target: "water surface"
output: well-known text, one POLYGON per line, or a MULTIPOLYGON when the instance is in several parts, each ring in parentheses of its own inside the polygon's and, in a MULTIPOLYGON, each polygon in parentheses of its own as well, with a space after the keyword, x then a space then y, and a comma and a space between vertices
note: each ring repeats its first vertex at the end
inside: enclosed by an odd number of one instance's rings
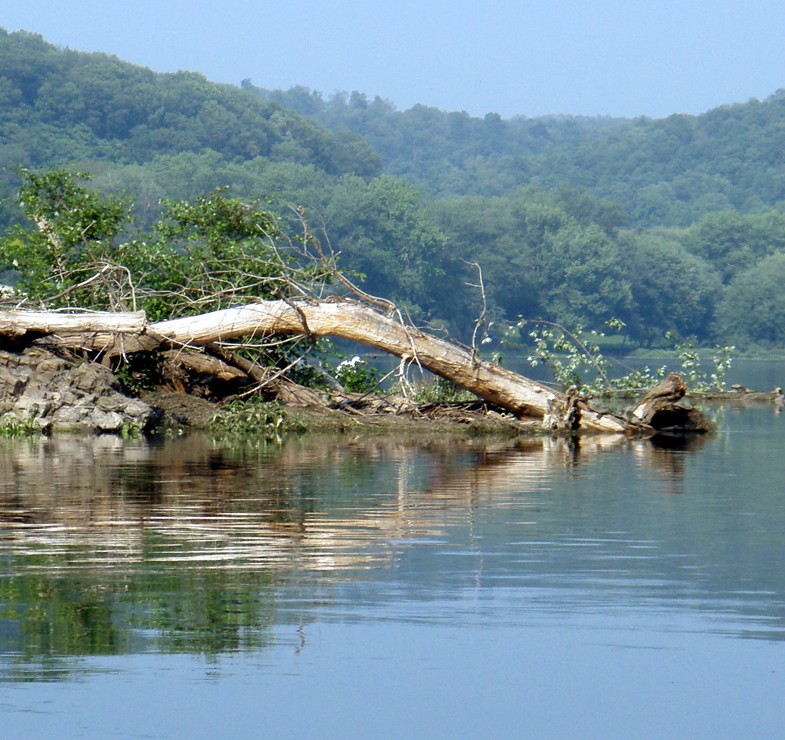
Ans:
POLYGON ((780 734, 785 690, 785 508, 782 501, 784 418, 772 404, 714 407, 720 431, 711 438, 660 442, 602 437, 571 444, 563 440, 407 439, 350 435, 226 446, 196 436, 147 444, 105 437, 3 442, 0 447, 0 710, 8 737, 476 737, 772 737, 780 734))

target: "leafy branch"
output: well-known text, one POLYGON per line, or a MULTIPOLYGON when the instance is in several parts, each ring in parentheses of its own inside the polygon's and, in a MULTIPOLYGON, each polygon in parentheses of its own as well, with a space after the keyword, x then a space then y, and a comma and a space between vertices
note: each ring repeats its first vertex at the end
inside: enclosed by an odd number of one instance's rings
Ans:
MULTIPOLYGON (((605 334, 594 331, 586 331, 581 327, 571 330, 553 322, 520 320, 510 331, 519 330, 528 324, 537 325, 528 335, 534 345, 534 353, 527 358, 531 366, 545 365, 551 368, 555 382, 564 389, 575 386, 586 396, 600 396, 623 390, 642 390, 650 388, 663 380, 670 370, 664 365, 652 370, 648 366, 640 370, 630 368, 620 361, 607 358, 600 350, 599 341, 605 334), (613 378, 612 364, 622 365, 628 372, 613 378)), ((706 362, 692 342, 683 342, 672 345, 680 364, 676 371, 694 392, 724 391, 726 387, 725 379, 732 364, 735 346, 717 347, 710 359, 712 369, 707 369, 706 362)), ((605 324, 619 333, 625 324, 619 319, 612 319, 605 324)), ((672 335, 666 335, 666 339, 673 340, 672 335)))

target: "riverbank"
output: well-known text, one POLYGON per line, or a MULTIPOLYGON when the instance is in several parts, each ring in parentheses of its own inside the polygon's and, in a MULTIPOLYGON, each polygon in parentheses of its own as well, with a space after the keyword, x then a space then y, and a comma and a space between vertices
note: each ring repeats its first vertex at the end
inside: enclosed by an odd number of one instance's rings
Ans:
POLYGON ((143 395, 141 399, 156 410, 158 417, 155 430, 162 432, 204 431, 219 434, 267 433, 271 434, 324 432, 377 434, 391 432, 421 435, 437 434, 531 436, 541 433, 542 425, 539 419, 520 420, 508 413, 492 408, 480 401, 417 404, 401 396, 369 397, 358 394, 344 394, 320 405, 281 404, 274 402, 247 402, 238 409, 235 403, 218 404, 190 395, 160 389, 143 395))
MULTIPOLYGON (((289 381, 276 383, 275 392, 263 397, 252 386, 238 384, 235 376, 227 374, 227 379, 186 374, 179 365, 157 375, 159 382, 111 371, 110 367, 82 358, 69 351, 54 351, 31 345, 20 350, 0 349, 0 433, 11 435, 70 433, 111 433, 126 436, 169 433, 181 434, 192 430, 205 431, 219 436, 249 434, 271 436, 307 432, 436 434, 530 436, 543 433, 543 419, 537 416, 521 417, 483 400, 418 403, 402 396, 352 393, 305 388, 289 381)), ((725 393, 691 393, 692 402, 721 401, 736 404, 775 403, 772 392, 749 391, 741 386, 725 393)), ((627 394, 624 398, 593 399, 594 414, 620 417, 641 394, 627 394)), ((162 360, 164 370, 169 361, 162 360)))
POLYGON ((230 384, 222 389, 171 377, 167 383, 147 387, 134 394, 107 366, 72 355, 28 346, 21 351, 0 348, 0 432, 7 436, 70 433, 137 435, 205 431, 217 434, 276 434, 312 431, 348 432, 361 430, 368 433, 395 431, 417 434, 456 433, 473 435, 490 434, 534 434, 541 426, 539 419, 523 420, 481 401, 419 404, 402 397, 317 391, 289 384, 284 398, 248 394, 230 384))

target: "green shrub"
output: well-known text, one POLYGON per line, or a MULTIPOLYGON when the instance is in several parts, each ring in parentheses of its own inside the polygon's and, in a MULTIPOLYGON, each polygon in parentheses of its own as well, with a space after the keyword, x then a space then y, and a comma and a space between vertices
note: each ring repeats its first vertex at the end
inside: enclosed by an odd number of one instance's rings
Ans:
POLYGON ((9 412, 0 417, 0 437, 30 437, 42 434, 44 429, 36 422, 37 415, 31 412, 26 419, 21 419, 11 412, 9 412))
POLYGON ((211 430, 218 436, 243 436, 248 435, 262 436, 266 438, 272 438, 284 432, 295 432, 304 430, 303 425, 297 420, 289 416, 283 406, 277 402, 264 400, 261 396, 250 396, 246 398, 232 400, 223 405, 220 411, 212 417, 211 430))
POLYGON ((341 384, 346 391, 357 393, 368 393, 376 389, 379 381, 377 368, 368 365, 360 357, 356 355, 350 359, 346 359, 339 363, 335 370, 335 377, 341 384))
POLYGON ((477 396, 469 391, 463 389, 446 379, 437 376, 431 381, 419 384, 415 389, 414 400, 419 403, 438 403, 463 402, 477 400, 477 396))

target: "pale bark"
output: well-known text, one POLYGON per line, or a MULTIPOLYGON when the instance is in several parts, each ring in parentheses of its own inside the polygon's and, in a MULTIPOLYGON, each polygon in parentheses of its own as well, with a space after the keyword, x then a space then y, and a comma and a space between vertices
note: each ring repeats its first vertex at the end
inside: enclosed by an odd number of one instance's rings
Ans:
POLYGON ((52 311, 35 311, 9 310, 0 312, 0 334, 11 336, 22 336, 27 333, 46 334, 77 334, 106 332, 112 334, 140 334, 146 328, 146 318, 144 312, 129 312, 123 313, 99 312, 68 313, 52 311))
MULTIPOLYGON (((19 326, 36 333, 114 332, 123 333, 136 331, 146 336, 145 347, 159 342, 176 346, 202 346, 233 339, 271 334, 301 334, 316 337, 334 336, 354 341, 390 353, 443 377, 519 417, 549 417, 563 400, 561 395, 542 385, 494 364, 480 359, 472 353, 445 340, 419 331, 360 303, 346 300, 316 301, 262 301, 243 306, 131 328, 138 326, 139 314, 36 314, 23 320, 19 311, 0 313, 0 334, 20 334, 19 326)), ((580 402, 576 426, 584 430, 611 432, 630 432, 635 426, 616 416, 598 413, 580 402)))

